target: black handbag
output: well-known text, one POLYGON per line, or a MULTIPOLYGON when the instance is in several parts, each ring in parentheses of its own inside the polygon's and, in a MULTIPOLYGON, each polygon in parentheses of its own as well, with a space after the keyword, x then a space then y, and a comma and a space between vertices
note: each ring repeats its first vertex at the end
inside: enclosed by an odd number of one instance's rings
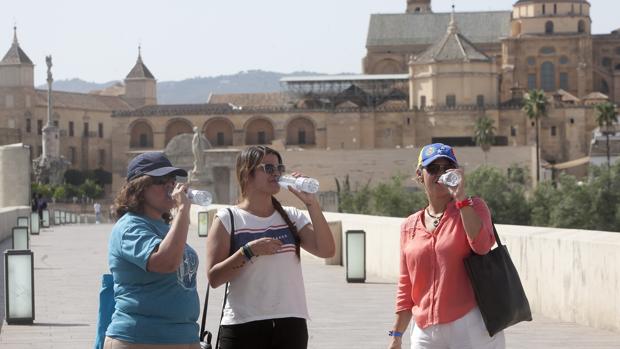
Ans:
MULTIPOLYGON (((207 282, 207 287, 204 306, 202 316, 200 334, 200 345, 201 349, 212 349, 211 341, 212 339, 212 333, 205 329, 209 295, 210 287, 207 282)), ((230 218, 231 223, 230 242, 229 256, 234 253, 234 249, 233 245, 234 241, 234 233, 235 229, 234 222, 234 217, 231 209, 227 208, 230 218)), ((220 319, 220 325, 219 329, 221 330, 221 323, 228 294, 229 284, 230 283, 226 283, 225 290, 220 319)), ((216 341, 216 349, 220 348, 219 347, 219 340, 220 332, 218 329, 218 335, 216 341)))
POLYGON ((517 271, 509 255, 507 248, 502 243, 494 225, 493 226, 497 247, 485 255, 478 255, 472 252, 470 256, 464 259, 465 267, 469 276, 482 317, 489 335, 492 336, 510 326, 522 321, 531 321, 532 317, 529 303, 522 285, 517 271))

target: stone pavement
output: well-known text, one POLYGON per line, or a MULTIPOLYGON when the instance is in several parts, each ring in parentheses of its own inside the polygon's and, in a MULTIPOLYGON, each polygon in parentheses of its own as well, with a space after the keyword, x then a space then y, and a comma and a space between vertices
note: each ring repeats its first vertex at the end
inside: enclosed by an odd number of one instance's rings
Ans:
MULTIPOLYGON (((42 231, 40 235, 32 237, 31 248, 35 257, 35 323, 31 327, 3 324, 4 310, 0 316, 0 349, 40 348, 91 349, 95 332, 100 276, 107 268, 107 238, 112 225, 72 225, 42 231)), ((310 340, 309 348, 314 349, 350 348, 361 349, 385 348, 388 342, 386 332, 392 325, 395 284, 371 279, 366 284, 346 284, 344 267, 326 266, 313 259, 303 259, 303 265, 307 296, 312 319, 309 323, 310 340)), ((507 348, 620 348, 620 333, 608 332, 568 323, 563 323, 536 316, 535 321, 514 326, 507 331, 507 348)), ((212 293, 208 320, 209 328, 214 328, 219 318, 223 288, 219 288, 212 293)), ((192 229, 188 242, 203 256, 205 252, 204 240, 197 237, 192 229)), ((200 296, 204 299, 205 271, 199 273, 200 296)), ((0 242, 0 251, 10 247, 10 239, 0 242)), ((3 310, 4 297, 2 286, 0 306, 3 310)), ((5 272, 1 264, 0 274, 5 272)))

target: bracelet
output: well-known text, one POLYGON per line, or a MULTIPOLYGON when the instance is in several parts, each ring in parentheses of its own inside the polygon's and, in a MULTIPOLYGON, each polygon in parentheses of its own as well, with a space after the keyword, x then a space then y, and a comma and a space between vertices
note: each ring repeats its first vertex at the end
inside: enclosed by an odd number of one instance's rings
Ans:
POLYGON ((252 257, 254 257, 254 254, 253 254, 251 249, 248 244, 244 244, 246 245, 242 246, 242 252, 245 257, 249 260, 251 260, 252 257))
POLYGON ((473 199, 470 197, 467 198, 461 201, 457 201, 455 204, 457 209, 461 209, 468 206, 473 206, 473 199))
POLYGON ((388 336, 395 337, 402 337, 403 333, 402 332, 394 331, 392 331, 392 330, 388 332, 388 336))

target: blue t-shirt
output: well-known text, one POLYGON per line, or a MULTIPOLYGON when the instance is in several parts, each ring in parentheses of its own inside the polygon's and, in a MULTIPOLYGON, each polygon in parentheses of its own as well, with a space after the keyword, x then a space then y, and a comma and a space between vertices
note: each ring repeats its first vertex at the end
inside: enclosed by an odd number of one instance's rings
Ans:
POLYGON ((127 212, 114 226, 109 243, 109 264, 114 280, 114 289, 116 305, 111 323, 105 335, 116 339, 133 343, 154 344, 184 344, 199 342, 197 320, 199 315, 200 305, 196 287, 196 274, 198 266, 198 255, 190 246, 186 245, 182 263, 176 272, 166 274, 146 271, 148 257, 161 242, 171 227, 162 220, 156 220, 127 212))

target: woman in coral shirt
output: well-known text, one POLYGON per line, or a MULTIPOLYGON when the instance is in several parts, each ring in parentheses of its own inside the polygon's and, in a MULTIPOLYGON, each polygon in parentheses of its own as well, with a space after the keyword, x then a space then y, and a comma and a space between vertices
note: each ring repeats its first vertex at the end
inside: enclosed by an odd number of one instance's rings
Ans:
POLYGON ((465 193, 465 179, 463 170, 459 168, 453 149, 447 145, 438 143, 424 146, 420 153, 416 173, 417 180, 424 186, 429 204, 426 208, 409 216, 401 227, 400 275, 396 300, 396 319, 394 327, 389 333, 391 337, 389 348, 400 349, 402 345, 402 336, 413 316, 414 320, 411 330, 411 348, 464 349, 497 349, 506 348, 503 331, 490 338, 484 325, 463 261, 473 251, 478 254, 487 254, 495 242, 489 209, 481 198, 466 198, 465 193), (457 187, 448 187, 438 182, 439 177, 447 171, 454 171, 462 177, 457 187))

